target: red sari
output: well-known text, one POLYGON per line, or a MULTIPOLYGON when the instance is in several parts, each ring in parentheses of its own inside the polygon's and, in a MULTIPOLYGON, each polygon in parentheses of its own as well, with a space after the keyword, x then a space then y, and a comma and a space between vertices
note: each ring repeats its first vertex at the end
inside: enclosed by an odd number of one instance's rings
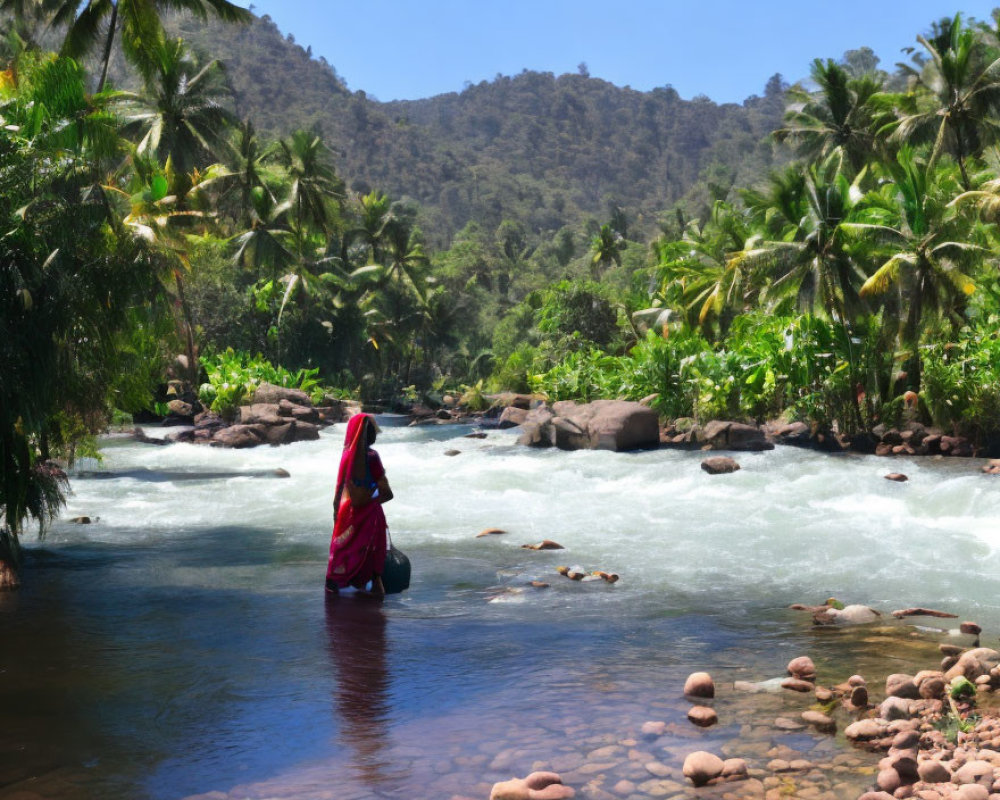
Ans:
POLYGON ((352 504, 347 490, 348 480, 363 488, 371 488, 386 475, 378 454, 368 446, 368 426, 375 422, 369 414, 357 414, 349 420, 340 464, 334 501, 335 517, 326 578, 328 586, 362 588, 383 570, 387 549, 386 540, 387 522, 380 502, 376 499, 357 507, 352 504))

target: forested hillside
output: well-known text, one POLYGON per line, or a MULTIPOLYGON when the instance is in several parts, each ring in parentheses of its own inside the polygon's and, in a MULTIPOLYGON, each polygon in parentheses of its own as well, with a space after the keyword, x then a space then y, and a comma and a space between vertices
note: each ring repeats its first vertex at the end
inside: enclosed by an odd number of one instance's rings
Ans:
POLYGON ((467 86, 463 91, 417 101, 382 103, 360 91, 348 92, 332 67, 283 36, 268 16, 241 27, 176 15, 168 25, 192 47, 226 63, 240 115, 254 119, 260 133, 282 136, 297 128, 318 125, 337 155, 337 170, 349 187, 364 194, 376 186, 396 197, 419 201, 422 225, 435 246, 445 246, 470 219, 493 231, 504 219, 520 221, 533 234, 551 233, 566 225, 578 227, 589 218, 605 220, 611 207, 621 207, 639 235, 655 233, 658 215, 685 199, 692 211, 707 209, 713 190, 723 194, 731 185, 749 185, 763 177, 775 158, 765 137, 781 123, 784 87, 778 75, 743 105, 719 105, 704 97, 684 101, 669 85, 647 93, 621 88, 583 74, 523 73, 467 86))

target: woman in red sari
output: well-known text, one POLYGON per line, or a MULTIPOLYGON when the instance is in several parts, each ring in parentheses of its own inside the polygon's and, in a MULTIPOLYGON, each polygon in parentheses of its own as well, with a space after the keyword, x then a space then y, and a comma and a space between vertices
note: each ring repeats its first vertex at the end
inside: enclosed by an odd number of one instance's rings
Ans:
POLYGON ((380 597, 385 595, 380 574, 385 564, 387 548, 386 541, 387 523, 381 505, 393 498, 379 455, 370 447, 376 439, 377 429, 374 418, 367 414, 357 414, 349 420, 338 474, 334 504, 334 524, 326 580, 327 591, 335 592, 350 585, 361 590, 371 581, 371 594, 380 597))

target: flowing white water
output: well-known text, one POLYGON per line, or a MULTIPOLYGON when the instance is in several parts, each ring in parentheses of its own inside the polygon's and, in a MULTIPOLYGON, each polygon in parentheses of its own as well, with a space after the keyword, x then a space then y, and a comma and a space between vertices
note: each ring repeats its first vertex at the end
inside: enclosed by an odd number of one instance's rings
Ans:
MULTIPOLYGON (((1000 484, 968 461, 829 456, 791 448, 737 456, 743 469, 731 475, 709 476, 699 468, 702 453, 665 450, 628 454, 534 450, 518 447, 511 432, 491 432, 486 440, 455 438, 455 428, 386 427, 377 444, 397 497, 386 509, 395 542, 404 549, 485 561, 500 572, 498 583, 515 583, 514 576, 552 578, 554 564, 570 564, 619 572, 623 580, 600 599, 724 594, 778 607, 794 602, 820 603, 829 595, 890 610, 909 605, 942 606, 1000 629, 1000 484), (551 538, 568 548, 562 553, 535 553, 519 546, 551 538), (508 534, 476 540, 474 534, 487 527, 502 527, 508 534), (883 479, 890 470, 908 474, 906 484, 883 479)), ((333 426, 316 442, 287 447, 238 451, 184 445, 160 448, 128 444, 108 448, 101 470, 135 475, 114 480, 77 480, 65 516, 101 516, 98 526, 57 526, 47 544, 93 541, 120 543, 156 542, 171 534, 222 525, 270 530, 285 544, 301 544, 320 555, 329 543, 332 487, 344 426, 333 426), (203 481, 162 479, 182 472, 252 473, 203 481), (292 478, 268 481, 260 476, 280 467, 292 478)))
MULTIPOLYGON (((842 680, 852 672, 906 669, 908 627, 854 634, 813 629, 808 615, 786 610, 792 602, 819 603, 830 596, 888 611, 916 605, 945 609, 984 625, 984 644, 994 644, 1000 624, 1000 484, 971 461, 837 457, 788 448, 737 456, 741 471, 713 477, 700 470, 701 453, 664 450, 625 454, 524 449, 511 432, 490 431, 485 439, 462 438, 468 427, 395 428, 387 418, 377 445, 396 496, 386 509, 394 541, 413 561, 413 587, 377 608, 343 598, 326 603, 322 587, 331 523, 331 494, 345 426, 328 428, 317 442, 239 452, 184 444, 161 447, 109 440, 102 464, 81 464, 65 514, 42 543, 30 543, 24 590, 0 601, 0 749, 20 756, 0 762, 0 790, 31 790, 51 798, 174 798, 212 790, 234 797, 318 797, 399 798, 488 794, 489 783, 544 765, 573 770, 586 752, 634 735, 645 719, 685 723, 680 688, 688 671, 708 668, 719 682, 780 676, 789 657, 812 654, 824 681, 842 680), (555 573, 557 564, 619 572, 619 583, 569 581, 555 573), (535 552, 520 546, 552 538, 566 550, 535 552), (908 474, 906 484, 883 479, 890 470, 908 474), (87 526, 68 521, 82 514, 99 520, 87 526), (507 534, 476 538, 488 526, 507 534), (547 581, 550 589, 531 589, 530 580, 547 581)), ((756 712, 729 692, 718 699, 719 727, 662 738, 657 757, 675 768, 689 749, 715 749, 756 736, 767 748, 795 735, 762 725, 752 737, 739 724, 756 712)), ((817 739, 810 757, 827 759, 834 740, 817 739)), ((642 779, 622 768, 607 781, 642 779)), ((919 620, 952 629, 957 621, 919 620)))

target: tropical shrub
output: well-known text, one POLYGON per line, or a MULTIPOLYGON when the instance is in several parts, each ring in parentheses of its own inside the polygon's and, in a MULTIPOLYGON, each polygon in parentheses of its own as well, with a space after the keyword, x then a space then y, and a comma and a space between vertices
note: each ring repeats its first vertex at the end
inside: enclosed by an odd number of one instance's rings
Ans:
POLYGON ((229 348, 219 353, 203 356, 200 360, 208 380, 200 386, 199 395, 201 402, 228 419, 242 403, 251 396, 256 388, 263 383, 301 390, 309 394, 313 402, 319 402, 329 390, 317 379, 319 369, 300 369, 293 373, 282 367, 273 365, 259 354, 255 356, 229 348))

